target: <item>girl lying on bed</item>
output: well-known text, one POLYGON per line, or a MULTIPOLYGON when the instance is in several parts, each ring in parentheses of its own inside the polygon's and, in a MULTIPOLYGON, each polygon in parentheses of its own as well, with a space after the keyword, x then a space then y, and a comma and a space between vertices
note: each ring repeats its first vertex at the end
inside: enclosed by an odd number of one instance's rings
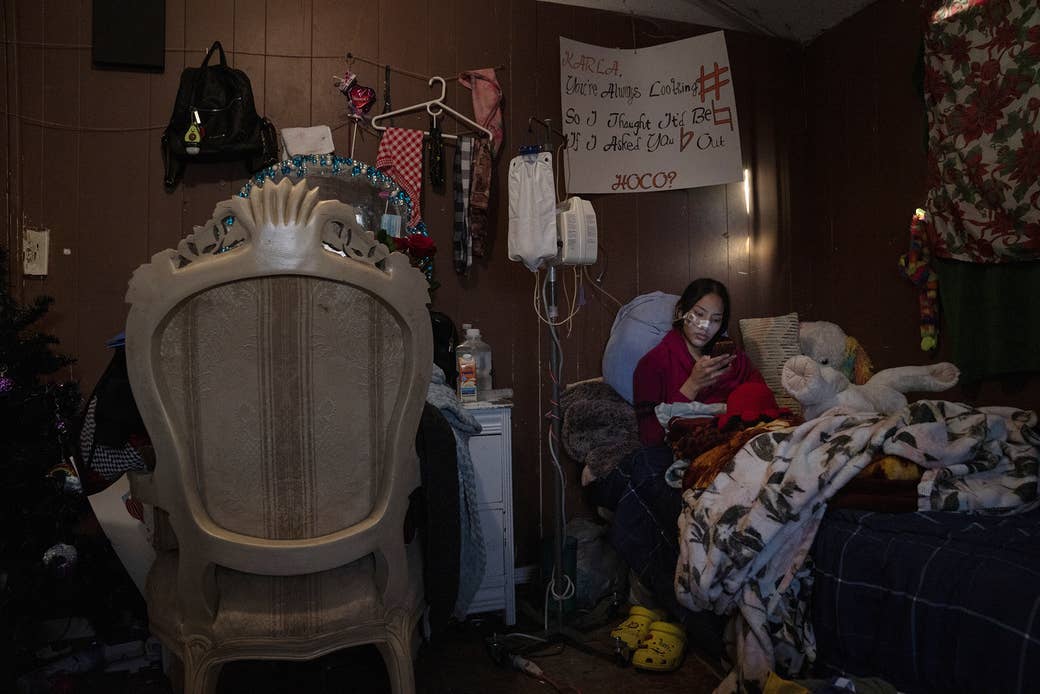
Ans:
POLYGON ((664 444, 665 433, 655 414, 655 407, 662 403, 682 403, 696 401, 707 404, 724 403, 731 392, 740 384, 751 381, 764 382, 761 375, 744 353, 734 349, 732 342, 725 337, 730 315, 730 301, 728 291, 722 283, 710 278, 701 278, 689 283, 675 306, 673 327, 658 344, 639 361, 633 376, 633 399, 639 427, 640 439, 644 446, 664 444))

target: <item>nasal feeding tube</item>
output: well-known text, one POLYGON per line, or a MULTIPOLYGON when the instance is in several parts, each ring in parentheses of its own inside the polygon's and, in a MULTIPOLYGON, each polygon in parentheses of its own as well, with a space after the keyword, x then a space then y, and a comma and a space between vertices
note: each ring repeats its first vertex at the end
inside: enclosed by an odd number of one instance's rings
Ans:
POLYGON ((700 329, 708 329, 711 323, 710 318, 700 318, 691 312, 687 312, 683 317, 683 320, 694 327, 700 329))

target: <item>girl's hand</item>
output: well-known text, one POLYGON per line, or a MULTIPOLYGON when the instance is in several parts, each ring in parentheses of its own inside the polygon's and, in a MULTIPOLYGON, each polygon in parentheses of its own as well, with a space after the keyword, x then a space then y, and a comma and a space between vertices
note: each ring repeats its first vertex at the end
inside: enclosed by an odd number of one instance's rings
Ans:
POLYGON ((696 360, 690 374, 680 390, 686 396, 692 401, 696 399, 696 395, 702 390, 717 382, 727 369, 735 358, 735 355, 726 354, 713 357, 703 356, 696 360))

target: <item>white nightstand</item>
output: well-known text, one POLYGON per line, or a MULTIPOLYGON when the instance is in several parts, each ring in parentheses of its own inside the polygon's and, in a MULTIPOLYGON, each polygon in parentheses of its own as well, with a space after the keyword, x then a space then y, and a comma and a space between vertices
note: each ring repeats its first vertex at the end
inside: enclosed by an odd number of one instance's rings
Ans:
POLYGON ((482 434, 470 438, 470 449, 476 476, 478 510, 486 548, 486 571, 482 582, 468 609, 469 614, 503 609, 506 624, 512 625, 516 622, 512 493, 511 416, 512 401, 499 400, 490 402, 463 403, 482 426, 482 434))

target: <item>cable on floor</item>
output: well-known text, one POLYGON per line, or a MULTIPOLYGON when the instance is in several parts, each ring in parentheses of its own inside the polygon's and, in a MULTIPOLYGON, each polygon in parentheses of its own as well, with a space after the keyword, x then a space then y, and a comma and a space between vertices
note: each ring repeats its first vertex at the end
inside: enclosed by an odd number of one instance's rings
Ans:
POLYGON ((513 655, 510 661, 513 667, 537 680, 547 684, 561 694, 581 694, 580 689, 568 683, 559 683, 545 674, 544 670, 530 660, 518 655, 513 655))

